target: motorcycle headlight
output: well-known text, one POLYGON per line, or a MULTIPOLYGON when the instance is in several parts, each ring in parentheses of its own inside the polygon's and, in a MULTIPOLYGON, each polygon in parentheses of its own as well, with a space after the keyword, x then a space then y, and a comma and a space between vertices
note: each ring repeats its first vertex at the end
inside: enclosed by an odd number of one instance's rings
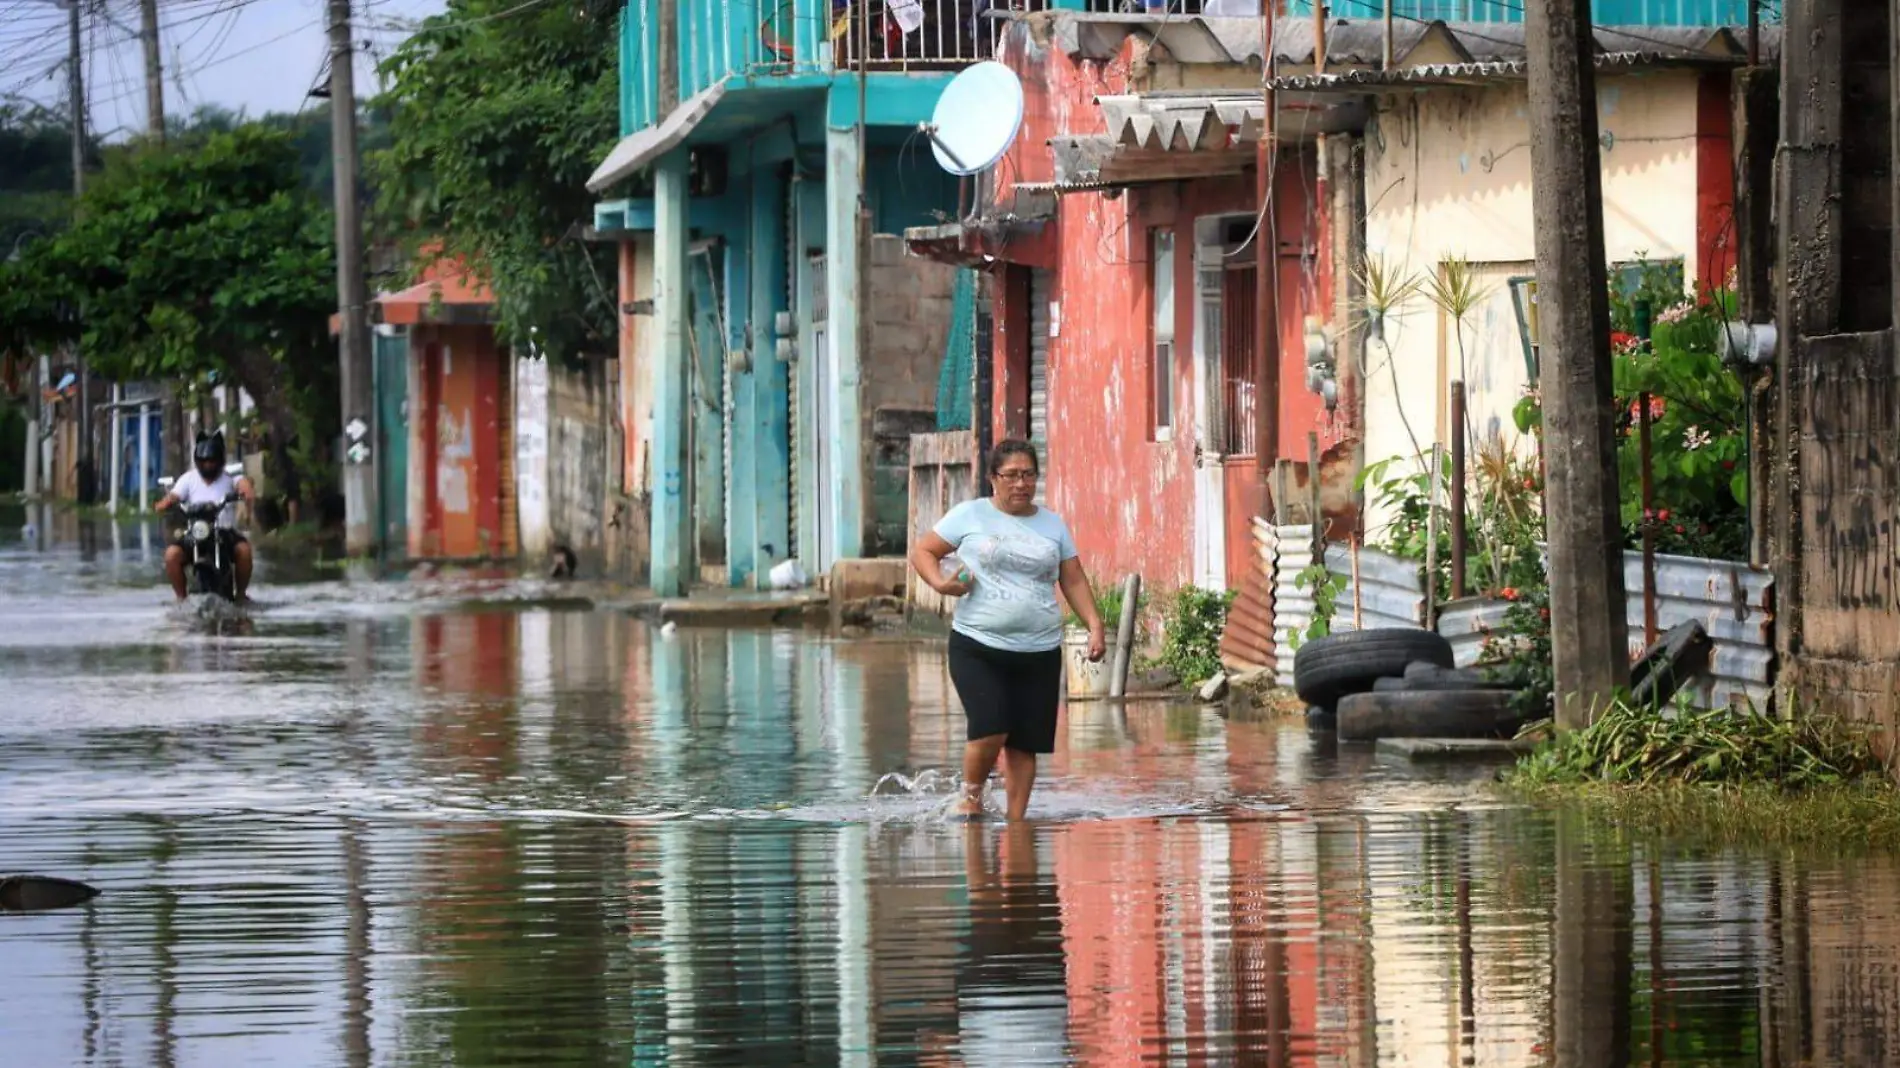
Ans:
POLYGON ((201 541, 210 539, 211 534, 211 524, 205 520, 197 520, 192 523, 190 532, 193 539, 201 541))

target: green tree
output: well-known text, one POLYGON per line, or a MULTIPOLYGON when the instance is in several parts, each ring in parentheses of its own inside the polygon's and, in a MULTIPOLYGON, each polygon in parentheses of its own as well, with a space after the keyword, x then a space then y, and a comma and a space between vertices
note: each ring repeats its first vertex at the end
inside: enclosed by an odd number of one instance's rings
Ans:
POLYGON ((18 353, 78 341, 101 374, 124 380, 151 378, 203 383, 209 375, 238 384, 252 396, 264 423, 276 491, 298 500, 336 428, 337 364, 327 322, 335 301, 331 214, 303 186, 296 145, 284 134, 250 123, 231 130, 113 153, 80 202, 77 218, 60 235, 28 244, 18 259, 0 266, 0 348, 18 353))
POLYGON ((510 340, 525 340, 531 330, 542 352, 565 358, 611 350, 616 333, 613 262, 608 249, 582 240, 581 227, 593 209, 584 181, 617 137, 617 4, 598 0, 529 8, 513 0, 449 0, 446 12, 429 20, 382 65, 390 88, 371 105, 389 117, 389 146, 368 156, 381 219, 390 230, 407 235, 414 248, 433 241, 483 275, 496 294, 500 332, 510 340))
POLYGON ((72 189, 70 127, 62 117, 45 109, 0 105, 0 262, 10 257, 15 249, 36 238, 56 232, 70 215, 72 189))

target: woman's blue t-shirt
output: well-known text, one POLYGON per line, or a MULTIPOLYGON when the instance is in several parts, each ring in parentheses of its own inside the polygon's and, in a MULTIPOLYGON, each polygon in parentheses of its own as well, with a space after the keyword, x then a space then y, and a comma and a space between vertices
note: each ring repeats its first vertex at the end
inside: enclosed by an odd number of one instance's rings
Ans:
POLYGON ((956 505, 935 527, 933 531, 951 545, 970 578, 970 592, 959 601, 953 621, 954 630, 993 648, 1022 652, 1041 652, 1059 648, 1062 640, 1062 613, 1055 593, 1061 564, 1079 555, 1065 523, 1054 513, 1042 507, 1029 516, 1013 516, 996 507, 987 497, 956 505))

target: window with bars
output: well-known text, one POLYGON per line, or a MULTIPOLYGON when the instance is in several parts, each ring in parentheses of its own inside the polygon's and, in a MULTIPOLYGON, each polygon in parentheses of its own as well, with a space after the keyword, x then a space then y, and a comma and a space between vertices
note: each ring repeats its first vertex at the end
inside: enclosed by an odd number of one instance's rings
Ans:
POLYGON ((1151 262, 1151 288, 1153 308, 1152 341, 1150 366, 1151 440, 1168 440, 1172 434, 1172 418, 1174 406, 1174 233, 1168 229, 1154 232, 1151 262))
POLYGON ((1222 324, 1220 338, 1223 453, 1231 457, 1250 457, 1256 455, 1256 390, 1254 360, 1256 317, 1256 268, 1251 264, 1230 264, 1222 271, 1220 304, 1222 324))

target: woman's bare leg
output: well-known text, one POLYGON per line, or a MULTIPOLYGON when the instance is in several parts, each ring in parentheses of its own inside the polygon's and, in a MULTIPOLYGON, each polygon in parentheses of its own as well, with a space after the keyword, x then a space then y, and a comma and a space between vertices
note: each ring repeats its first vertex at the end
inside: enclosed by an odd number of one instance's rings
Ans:
POLYGON ((1012 749, 1005 750, 1007 807, 1008 818, 1013 821, 1024 819, 1033 789, 1036 775, 1037 759, 1035 754, 1012 749))
POLYGON ((956 810, 959 815, 977 815, 982 813, 982 792, 991 770, 995 765, 1007 736, 998 734, 970 741, 966 745, 963 763, 962 791, 956 810))

